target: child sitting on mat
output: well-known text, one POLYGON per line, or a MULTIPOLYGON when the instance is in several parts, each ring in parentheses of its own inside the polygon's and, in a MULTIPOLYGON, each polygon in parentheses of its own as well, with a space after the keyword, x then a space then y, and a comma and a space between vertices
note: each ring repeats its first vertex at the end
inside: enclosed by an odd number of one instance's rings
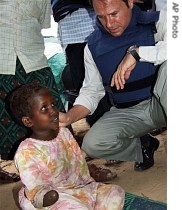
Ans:
POLYGON ((63 127, 59 127, 59 112, 55 106, 55 101, 50 91, 45 87, 37 83, 31 83, 22 86, 13 92, 10 98, 10 106, 12 113, 17 121, 32 130, 32 133, 30 137, 21 142, 14 158, 15 165, 19 172, 21 180, 24 185, 19 192, 19 199, 20 207, 24 210, 33 210, 37 209, 52 210, 65 210, 69 209, 82 210, 120 210, 123 208, 125 196, 124 190, 119 186, 111 184, 106 184, 95 181, 90 175, 85 157, 82 152, 76 141, 73 137, 69 129, 63 127))

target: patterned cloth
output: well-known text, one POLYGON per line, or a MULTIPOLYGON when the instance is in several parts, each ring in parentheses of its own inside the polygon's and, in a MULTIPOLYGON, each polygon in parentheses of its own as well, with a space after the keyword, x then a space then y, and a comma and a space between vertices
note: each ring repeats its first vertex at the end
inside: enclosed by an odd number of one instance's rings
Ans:
POLYGON ((19 200, 22 210, 32 210, 39 209, 43 202, 43 197, 49 190, 56 190, 59 194, 59 200, 50 207, 42 208, 46 210, 65 210, 69 209, 82 210, 120 210, 123 208, 125 195, 123 190, 120 186, 109 184, 97 183, 90 176, 85 157, 71 134, 67 128, 60 128, 58 135, 55 139, 48 141, 44 141, 28 138, 20 144, 20 145, 15 156, 15 164, 20 174, 21 179, 25 186, 19 191, 19 200), (24 193, 26 194, 27 198, 25 197, 24 193))
POLYGON ((63 19, 58 22, 58 26, 59 38, 61 42, 63 48, 65 48, 67 44, 70 44, 87 42, 87 38, 93 31, 95 27, 95 13, 93 9, 92 8, 84 9, 86 8, 81 8, 79 9, 71 14, 72 15, 68 15, 63 19))
POLYGON ((144 196, 143 197, 135 195, 130 193, 126 193, 125 196, 125 202, 123 210, 167 210, 167 204, 165 203, 160 202, 152 200, 144 196))
POLYGON ((39 81, 42 84, 46 86, 50 89, 57 101, 57 107, 60 111, 64 111, 64 107, 61 100, 54 77, 50 68, 49 67, 26 74, 25 70, 24 69, 19 60, 20 59, 17 59, 16 70, 16 74, 14 75, 0 75, 0 111, 1 109, 0 116, 0 153, 2 157, 2 159, 12 159, 17 147, 21 140, 23 140, 28 134, 29 136, 29 132, 26 127, 21 126, 14 121, 10 115, 10 113, 8 110, 8 105, 7 101, 8 95, 13 89, 20 85, 31 82, 35 80, 39 81))

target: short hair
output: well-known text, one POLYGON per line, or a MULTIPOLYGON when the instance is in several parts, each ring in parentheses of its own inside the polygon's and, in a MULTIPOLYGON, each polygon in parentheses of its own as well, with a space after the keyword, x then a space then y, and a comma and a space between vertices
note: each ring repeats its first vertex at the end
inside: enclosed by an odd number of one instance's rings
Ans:
POLYGON ((33 83, 28 83, 20 86, 14 90, 11 94, 9 98, 9 105, 11 113, 15 119, 19 124, 23 125, 22 118, 23 116, 27 116, 31 117, 32 115, 32 106, 31 99, 32 101, 32 96, 40 90, 46 88, 46 87, 41 85, 39 82, 35 81, 31 82, 33 83))
MULTIPOLYGON (((125 6, 129 7, 128 0, 121 0, 127 5, 125 6)), ((93 0, 88 0, 90 1, 90 5, 94 6, 93 5, 93 0)))

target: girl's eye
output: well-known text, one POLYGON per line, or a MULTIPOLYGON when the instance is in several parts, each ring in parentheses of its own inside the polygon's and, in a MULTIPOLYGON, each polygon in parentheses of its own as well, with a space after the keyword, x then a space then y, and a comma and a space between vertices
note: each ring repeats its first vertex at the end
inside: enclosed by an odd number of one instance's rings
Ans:
POLYGON ((41 111, 45 111, 46 109, 46 107, 44 105, 41 109, 41 111))

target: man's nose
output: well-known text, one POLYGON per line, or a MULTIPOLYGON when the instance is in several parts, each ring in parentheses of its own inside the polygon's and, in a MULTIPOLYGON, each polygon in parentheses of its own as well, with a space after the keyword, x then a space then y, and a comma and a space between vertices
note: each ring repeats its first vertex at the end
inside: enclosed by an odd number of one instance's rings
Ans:
POLYGON ((106 26, 108 29, 112 27, 113 23, 113 21, 111 17, 106 17, 106 26))

